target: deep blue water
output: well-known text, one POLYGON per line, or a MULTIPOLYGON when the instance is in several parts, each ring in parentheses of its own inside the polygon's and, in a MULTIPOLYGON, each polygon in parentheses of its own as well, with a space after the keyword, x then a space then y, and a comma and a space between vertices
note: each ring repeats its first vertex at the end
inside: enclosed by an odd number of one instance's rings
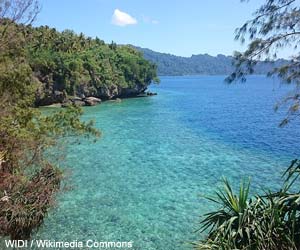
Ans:
POLYGON ((198 228, 199 215, 214 209, 213 205, 201 198, 201 195, 212 195, 217 186, 221 185, 221 177, 226 176, 236 187, 242 178, 251 178, 253 192, 266 188, 276 189, 280 186, 282 172, 293 158, 298 156, 300 128, 297 120, 283 128, 278 128, 278 124, 284 117, 284 112, 275 113, 273 109, 275 103, 291 89, 289 86, 280 85, 278 81, 260 76, 250 77, 246 84, 228 85, 224 84, 222 76, 194 76, 192 77, 162 77, 160 85, 150 87, 159 95, 151 97, 128 99, 118 103, 107 102, 97 106, 86 108, 84 119, 94 119, 98 128, 103 132, 102 138, 96 143, 84 140, 80 144, 69 145, 69 154, 64 163, 71 172, 69 183, 74 189, 61 195, 56 208, 49 216, 35 238, 40 239, 66 240, 133 241, 133 249, 153 250, 192 249, 188 243, 202 236, 193 232, 198 228))

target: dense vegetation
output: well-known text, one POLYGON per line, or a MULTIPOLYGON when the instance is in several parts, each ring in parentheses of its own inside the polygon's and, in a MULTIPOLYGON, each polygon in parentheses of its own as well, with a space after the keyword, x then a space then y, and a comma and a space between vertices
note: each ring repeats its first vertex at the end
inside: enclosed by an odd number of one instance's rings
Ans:
POLYGON ((37 0, 2 0, 0 4, 0 236, 8 236, 12 239, 29 239, 32 233, 39 228, 48 212, 53 207, 56 195, 61 189, 61 183, 63 176, 60 166, 64 162, 59 160, 62 156, 60 151, 62 137, 67 144, 71 140, 73 135, 98 137, 101 133, 93 128, 93 122, 81 122, 80 117, 82 111, 79 107, 68 104, 66 109, 55 111, 45 114, 36 109, 35 105, 50 104, 57 102, 68 103, 72 98, 90 96, 108 99, 120 96, 132 96, 143 92, 152 81, 159 81, 156 77, 156 66, 143 58, 140 52, 128 46, 119 46, 114 43, 108 45, 99 39, 93 39, 68 30, 60 32, 48 27, 41 27, 35 28, 30 25, 40 10, 37 0))
MULTIPOLYGON (((201 229, 209 234, 204 238, 194 245, 196 249, 222 249, 226 250, 237 249, 257 250, 300 249, 300 192, 299 188, 300 160, 294 159, 284 175, 286 178, 281 189, 277 191, 268 191, 263 195, 249 196, 249 184, 242 184, 237 195, 226 180, 224 190, 219 190, 214 197, 209 199, 218 205, 217 209, 205 215, 201 223, 201 229)), ((243 52, 236 52, 234 59, 234 71, 227 77, 227 82, 231 83, 237 80, 245 81, 248 74, 254 73, 260 59, 265 58, 276 60, 278 51, 286 47, 295 49, 293 59, 270 70, 267 75, 277 75, 283 82, 296 85, 294 91, 289 93, 282 103, 288 106, 287 117, 281 122, 280 126, 284 126, 292 119, 299 117, 300 105, 300 94, 299 90, 300 78, 300 55, 297 50, 300 39, 300 10, 299 3, 294 0, 265 0, 264 4, 254 13, 254 18, 246 22, 237 32, 236 38, 243 42, 250 41, 247 49, 243 52)))
POLYGON ((197 244, 195 245, 196 249, 202 250, 221 249, 225 250, 238 249, 253 249, 286 250, 299 249, 300 245, 300 191, 299 186, 300 164, 300 160, 293 160, 291 165, 285 173, 286 179, 281 189, 277 192, 268 192, 263 195, 259 195, 249 198, 249 183, 245 183, 241 184, 239 192, 235 193, 228 182, 224 179, 225 188, 216 192, 216 197, 210 198, 210 200, 216 203, 221 209, 213 211, 205 215, 201 223, 202 227, 202 231, 208 230, 208 236, 197 244))
MULTIPOLYGON (((89 37, 85 37, 82 33, 78 35, 70 30, 59 32, 54 29, 46 26, 35 28, 28 26, 14 24, 15 33, 23 34, 25 42, 25 52, 28 70, 32 70, 35 77, 37 86, 36 99, 36 104, 50 104, 56 102, 67 102, 68 97, 77 96, 92 96, 106 99, 110 99, 116 97, 125 97, 138 94, 146 90, 147 87, 153 80, 157 82, 156 71, 156 66, 143 58, 140 52, 129 46, 119 46, 114 43, 108 45, 98 38, 94 39, 89 37)), ((1 26, 5 27, 8 24, 3 21, 1 26)))
MULTIPOLYGON (((192 55, 191 57, 182 57, 169 54, 156 52, 149 49, 135 47, 143 53, 145 59, 157 64, 158 70, 158 75, 166 75, 170 76, 177 75, 227 75, 234 71, 233 61, 233 57, 223 55, 211 56, 207 54, 192 55)), ((254 68, 254 74, 266 74, 272 69, 286 63, 287 60, 279 59, 274 62, 259 62, 254 68)))
MULTIPOLYGON (((11 0, 7 1, 0 1, 0 236, 8 236, 12 239, 28 239, 31 235, 42 223, 49 210, 53 206, 57 192, 61 189, 61 182, 63 175, 57 160, 61 155, 50 153, 57 152, 59 138, 69 138, 73 135, 80 136, 99 136, 100 132, 94 129, 91 122, 84 123, 79 119, 82 112, 78 107, 71 107, 46 115, 34 108, 37 91, 41 85, 41 81, 32 67, 34 65, 30 54, 35 40, 29 40, 37 36, 36 30, 24 25, 16 25, 15 22, 26 24, 31 23, 39 10, 39 6, 36 0, 11 0)), ((39 76, 46 75, 42 71, 39 76)), ((45 60, 44 64, 52 62, 45 60)))

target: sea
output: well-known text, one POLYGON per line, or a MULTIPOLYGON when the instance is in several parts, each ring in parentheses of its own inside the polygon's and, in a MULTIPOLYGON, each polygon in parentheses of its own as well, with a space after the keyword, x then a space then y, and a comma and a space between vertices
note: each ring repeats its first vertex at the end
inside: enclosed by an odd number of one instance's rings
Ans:
MULTIPOLYGON (((250 76, 245 83, 226 84, 224 80, 225 76, 187 76, 169 77, 163 76, 159 85, 151 85, 150 91, 158 94, 154 96, 124 99, 120 102, 108 101, 96 106, 84 108, 83 120, 94 120, 96 126, 103 134, 96 142, 82 137, 66 146, 67 154, 60 164, 65 171, 67 177, 65 181, 66 190, 59 194, 55 208, 51 211, 38 232, 34 234, 33 239, 58 241, 131 242, 133 247, 123 249, 152 250, 183 250, 192 249, 192 243, 204 238, 206 234, 198 231, 202 219, 206 212, 215 211, 219 207, 205 198, 215 196, 215 192, 223 186, 222 178, 227 178, 235 190, 243 180, 251 182, 250 195, 279 189, 283 182, 282 175, 293 159, 299 157, 300 122, 296 118, 282 128, 278 126, 286 116, 288 106, 283 106, 276 113, 273 108, 293 91, 293 86, 281 83, 278 79, 261 76, 250 76)), ((83 247, 82 249, 98 249, 83 247)))

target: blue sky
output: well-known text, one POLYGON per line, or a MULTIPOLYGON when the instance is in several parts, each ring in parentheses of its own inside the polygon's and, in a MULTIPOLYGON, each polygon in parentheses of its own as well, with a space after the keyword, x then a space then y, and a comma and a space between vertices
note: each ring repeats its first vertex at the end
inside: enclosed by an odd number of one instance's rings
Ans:
POLYGON ((238 0, 130 0, 41 0, 42 9, 36 20, 35 25, 46 25, 57 28, 58 30, 71 29, 78 33, 82 32, 87 35, 93 37, 97 36, 107 42, 114 41, 121 44, 131 44, 152 49, 156 51, 170 53, 182 56, 190 56, 193 54, 207 53, 213 55, 222 54, 231 55, 234 50, 239 50, 243 49, 239 42, 234 41, 234 30, 241 25, 252 16, 253 12, 264 0, 252 0, 248 3, 242 3, 238 0))

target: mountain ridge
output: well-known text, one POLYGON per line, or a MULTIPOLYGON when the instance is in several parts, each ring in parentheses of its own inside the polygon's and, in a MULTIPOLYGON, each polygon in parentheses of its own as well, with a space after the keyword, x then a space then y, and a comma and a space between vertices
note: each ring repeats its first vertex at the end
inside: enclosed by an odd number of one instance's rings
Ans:
MULTIPOLYGON (((132 46, 136 49, 142 52, 145 59, 150 61, 156 64, 158 68, 158 75, 163 76, 198 75, 226 75, 230 74, 234 71, 234 67, 232 64, 233 60, 233 56, 229 56, 221 54, 219 54, 216 56, 212 56, 206 53, 204 54, 194 54, 189 57, 178 56, 168 53, 157 52, 147 48, 143 48, 136 46, 132 46)), ((254 74, 266 74, 271 71, 274 67, 278 67, 284 64, 288 60, 282 59, 278 59, 273 62, 269 62, 261 61, 255 66, 254 70, 254 74)))

